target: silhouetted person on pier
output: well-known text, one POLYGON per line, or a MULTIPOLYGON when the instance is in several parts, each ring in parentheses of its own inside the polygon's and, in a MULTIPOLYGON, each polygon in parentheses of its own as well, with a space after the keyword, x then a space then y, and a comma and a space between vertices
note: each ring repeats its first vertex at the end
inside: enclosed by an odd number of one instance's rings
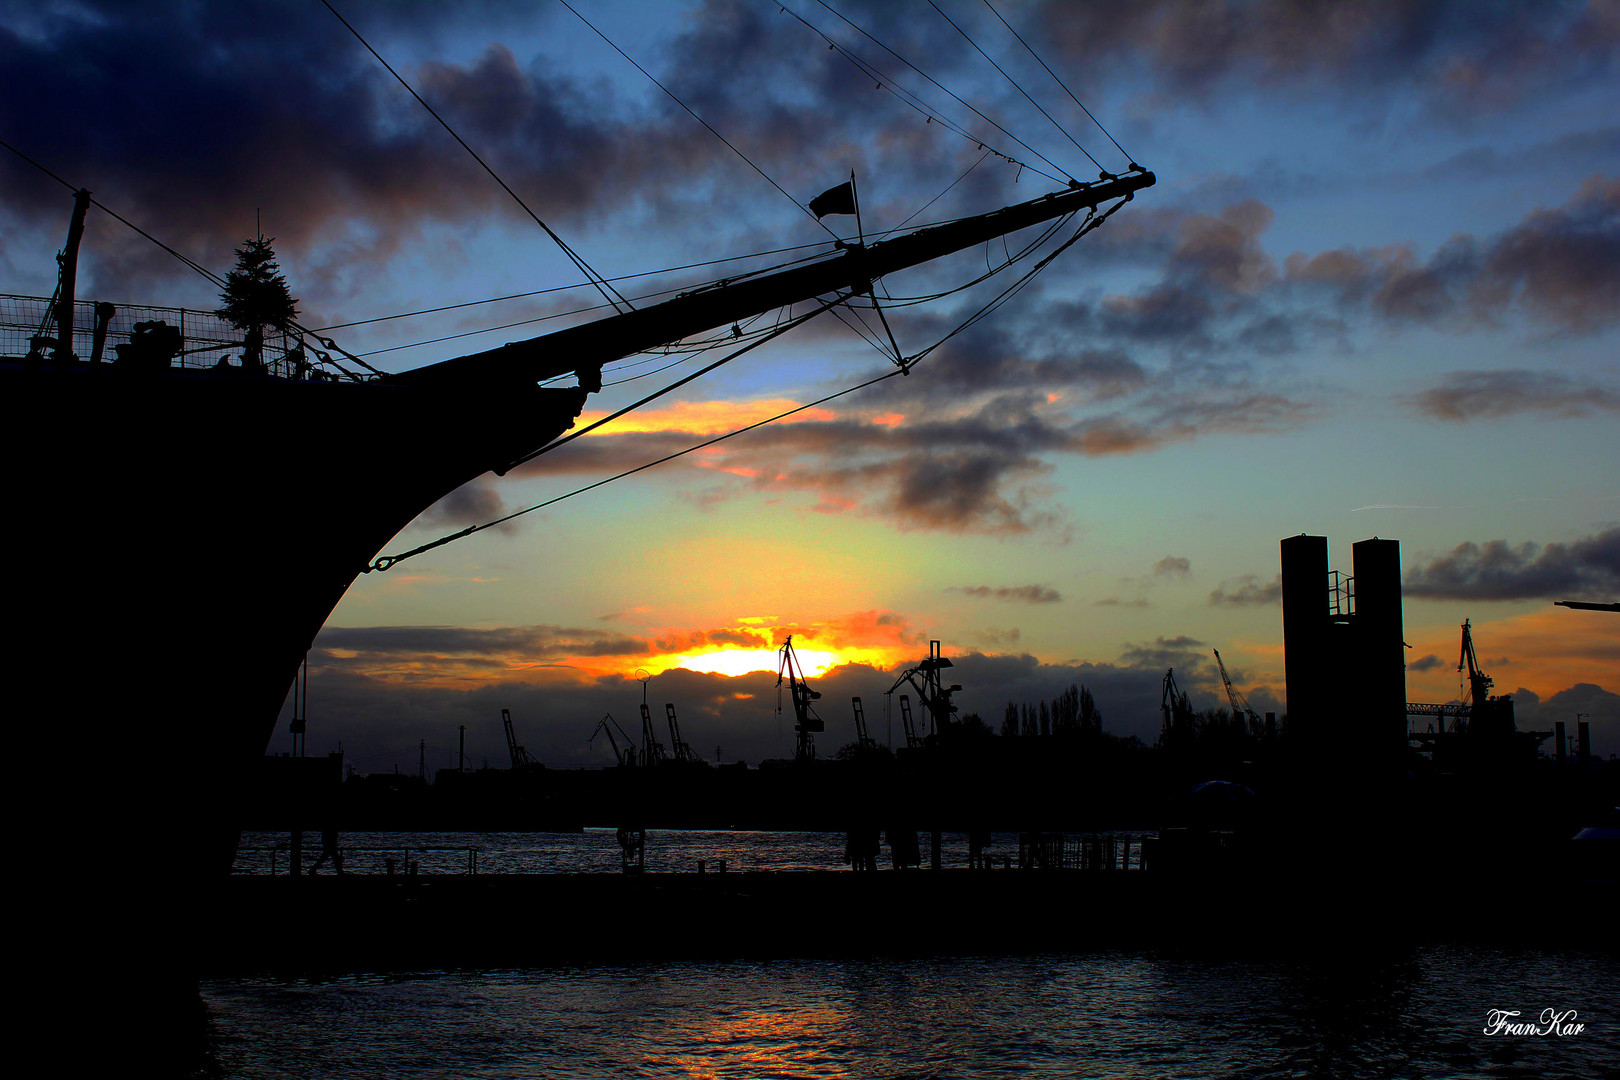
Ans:
POLYGON ((339 834, 337 829, 333 827, 327 827, 322 829, 322 848, 319 856, 308 872, 313 876, 321 866, 331 859, 335 873, 341 876, 344 872, 342 855, 339 846, 339 834))
POLYGON ((984 849, 992 845, 992 838, 989 830, 970 830, 968 834, 969 852, 969 869, 990 869, 990 864, 984 854, 984 849))

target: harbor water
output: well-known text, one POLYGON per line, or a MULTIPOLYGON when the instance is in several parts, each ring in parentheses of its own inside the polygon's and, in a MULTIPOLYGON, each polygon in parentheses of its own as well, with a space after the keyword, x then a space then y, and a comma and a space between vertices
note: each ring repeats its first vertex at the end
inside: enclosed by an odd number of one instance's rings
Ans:
MULTIPOLYGON (((949 941, 932 944, 933 957, 690 961, 463 970, 411 969, 412 939, 396 942, 401 960, 388 974, 211 979, 201 985, 207 1020, 200 1077, 300 1077, 738 1077, 967 1078, 1015 1076, 1092 1077, 1595 1077, 1620 1075, 1620 960, 1603 919, 1561 922, 1544 914, 1503 911, 1503 919, 1546 919, 1545 948, 1471 941, 1335 949, 1328 933, 1318 951, 1284 951, 1208 927, 1207 946, 992 957, 951 955, 949 941)), ((476 847, 480 873, 616 871, 620 849, 610 829, 577 834, 345 834, 345 848, 414 849, 424 872, 464 872, 467 847, 476 847)), ((842 866, 842 837, 834 834, 667 832, 649 834, 648 870, 695 873, 698 858, 740 870, 825 870, 842 866)), ((637 925, 607 924, 592 910, 541 910, 523 925, 422 926, 421 935, 614 937, 687 934, 652 908, 637 925)), ((835 935, 851 919, 882 919, 899 940, 910 932, 907 911, 789 910, 780 911, 781 941, 835 935)), ((238 873, 267 872, 251 864, 286 836, 246 836, 238 873)), ((962 919, 1017 921, 1020 911, 987 909, 960 912, 962 919)), ((946 835, 946 865, 965 863, 965 837, 946 835)), ((1444 919, 1444 906, 1413 900, 1411 919, 1444 919)), ((997 835, 991 856, 1016 855, 1016 837, 997 835)), ((361 872, 382 855, 356 850, 348 862, 361 872)), ((1187 897, 1186 918, 1201 918, 1195 887, 1187 897)), ((318 836, 309 836, 306 859, 319 851, 318 836)), ((1277 902, 1309 905, 1308 895, 1277 902)))
MULTIPOLYGON (((1601 1077, 1620 1069, 1620 979, 1612 956, 1449 946, 1393 955, 1272 960, 1124 953, 984 959, 689 963, 601 968, 448 971, 325 980, 232 980, 204 985, 209 1024, 207 1075, 222 1077, 509 1077, 513 1078, 736 1077, 972 1078, 1013 1076, 1094 1077, 1601 1077), (1492 1009, 1517 1010, 1531 1022, 1546 1008, 1573 1015, 1563 1032, 1486 1034, 1492 1009)), ((588 911, 539 914, 534 926, 463 928, 466 933, 680 933, 680 927, 619 927, 595 926, 588 911)), ((845 916, 840 912, 783 913, 785 934, 805 915, 823 926, 845 916)))

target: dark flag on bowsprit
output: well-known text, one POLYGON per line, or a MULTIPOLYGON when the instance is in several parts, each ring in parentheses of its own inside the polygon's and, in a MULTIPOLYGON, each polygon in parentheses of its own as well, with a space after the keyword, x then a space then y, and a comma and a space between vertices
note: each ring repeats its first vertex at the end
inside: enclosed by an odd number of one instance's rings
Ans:
POLYGON ((852 182, 846 182, 824 192, 810 201, 809 208, 818 219, 831 214, 856 214, 856 209, 852 182))

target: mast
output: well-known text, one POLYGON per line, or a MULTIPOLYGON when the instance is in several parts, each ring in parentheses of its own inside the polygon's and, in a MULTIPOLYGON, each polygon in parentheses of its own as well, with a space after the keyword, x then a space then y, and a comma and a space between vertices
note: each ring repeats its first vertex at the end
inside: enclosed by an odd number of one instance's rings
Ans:
POLYGON ((866 292, 874 280, 1019 230, 1120 197, 1127 198, 1157 182, 1153 173, 1144 171, 1045 195, 1038 199, 921 230, 873 245, 845 245, 840 254, 808 265, 700 288, 663 302, 486 351, 455 358, 392 376, 392 381, 479 384, 504 381, 532 383, 572 372, 598 372, 603 364, 786 305, 839 291, 866 292))
POLYGON ((58 332, 55 359, 60 363, 65 363, 72 359, 74 312, 77 260, 91 194, 87 189, 80 189, 75 194, 75 203, 64 250, 60 256, 58 302, 56 315, 58 332))

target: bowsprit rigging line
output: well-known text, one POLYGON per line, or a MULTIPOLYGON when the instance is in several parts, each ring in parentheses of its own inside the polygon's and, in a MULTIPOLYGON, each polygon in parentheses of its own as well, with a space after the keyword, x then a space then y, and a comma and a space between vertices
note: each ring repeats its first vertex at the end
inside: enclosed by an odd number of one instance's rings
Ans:
MULTIPOLYGON (((312 332, 316 333, 468 308, 487 304, 571 291, 590 286, 592 282, 586 281, 525 292, 446 305, 314 328, 312 332)), ((794 245, 742 255, 702 261, 631 274, 613 276, 606 280, 615 283, 767 256, 818 248, 818 254, 831 247, 832 241, 819 241, 811 244, 794 245)), ((784 267, 792 263, 779 264, 784 267)))
POLYGON ((984 0, 985 4, 1043 68, 1126 159, 1131 170, 1140 171, 1141 167, 1069 88, 1065 82, 1053 71, 1017 30, 996 9, 988 0, 984 0))
POLYGON ((985 59, 1027 100, 1061 132, 1097 168, 1104 179, 1111 178, 1112 174, 1108 173, 1084 147, 1030 95, 1023 88, 1004 68, 984 51, 973 38, 943 11, 934 0, 929 0, 930 5, 943 18, 985 59))
POLYGON ((327 0, 320 1, 383 66, 477 163, 531 218, 554 241, 580 272, 587 276, 606 300, 617 308, 622 302, 628 309, 631 305, 604 277, 597 272, 533 211, 530 207, 415 90, 327 0))
MULTIPOLYGON (((1074 183, 1074 178, 1068 172, 1019 138, 979 109, 959 96, 835 9, 825 0, 817 0, 825 9, 900 62, 969 110, 1015 143, 1062 175, 1056 176, 996 150, 958 126, 945 125, 952 130, 1006 161, 1037 173, 1057 183, 1074 183)), ((826 36, 806 21, 804 24, 827 40, 826 36)))
POLYGON ((837 240, 836 233, 817 216, 784 189, 758 165, 687 105, 676 95, 574 8, 565 0, 557 0, 597 35, 712 134, 735 153, 797 208, 808 215, 837 240))
MULTIPOLYGON (((1038 173, 1060 184, 1064 180, 1009 156, 994 148, 985 148, 985 144, 952 119, 937 111, 918 95, 896 82, 883 70, 868 62, 835 40, 795 11, 776 0, 772 0, 782 13, 790 15, 801 24, 827 42, 829 49, 838 53, 866 77, 873 80, 878 88, 894 96, 914 111, 925 116, 926 123, 936 123, 965 139, 976 143, 988 153, 1008 162, 1038 173)), ((889 49, 894 56, 913 70, 919 70, 889 49)), ((925 79, 929 77, 919 71, 925 79)))
MULTIPOLYGON (((492 521, 470 527, 394 556, 382 556, 364 568, 363 572, 386 571, 398 562, 551 505, 720 442, 739 434, 861 388, 853 387, 830 396, 674 453, 492 521)), ((779 326, 777 332, 753 342, 700 371, 527 455, 507 466, 503 472, 556 448, 636 409, 656 398, 798 326, 843 301, 839 299, 822 303, 816 309, 779 326)), ((903 372, 897 370, 863 385, 903 372)))

